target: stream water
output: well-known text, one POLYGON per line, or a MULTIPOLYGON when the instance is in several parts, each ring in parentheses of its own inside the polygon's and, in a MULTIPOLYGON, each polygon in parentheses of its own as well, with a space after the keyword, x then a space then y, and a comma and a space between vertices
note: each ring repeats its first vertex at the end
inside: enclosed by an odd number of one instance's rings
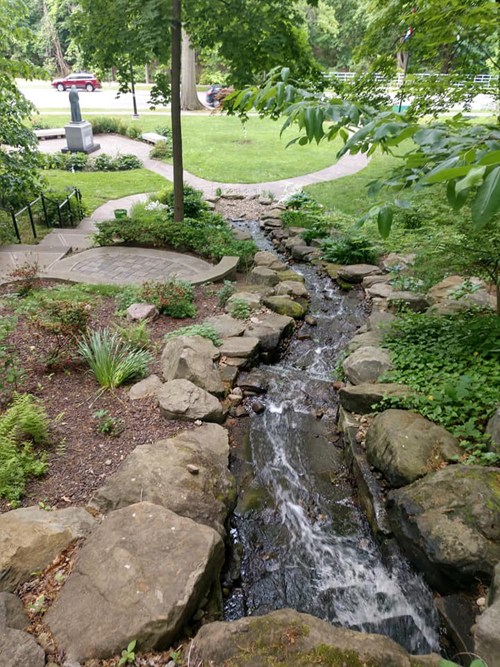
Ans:
MULTIPOLYGON (((259 367, 258 373, 265 376, 270 388, 263 398, 266 408, 261 415, 252 415, 242 454, 233 457, 232 468, 243 490, 230 524, 233 548, 241 562, 235 587, 226 599, 225 620, 233 620, 244 615, 261 615, 275 609, 289 607, 312 614, 343 627, 388 635, 413 654, 440 650, 432 593, 397 552, 389 560, 383 556, 356 501, 356 493, 349 479, 339 438, 334 425, 337 407, 336 393, 332 387, 332 375, 342 351, 367 316, 359 291, 340 292, 329 279, 320 278, 312 266, 296 265, 293 269, 303 274, 311 296, 310 311, 318 321, 315 327, 304 326, 311 338, 307 340, 294 339, 278 364, 259 367)), ((256 223, 245 222, 234 225, 252 233, 260 249, 274 250, 256 223)))

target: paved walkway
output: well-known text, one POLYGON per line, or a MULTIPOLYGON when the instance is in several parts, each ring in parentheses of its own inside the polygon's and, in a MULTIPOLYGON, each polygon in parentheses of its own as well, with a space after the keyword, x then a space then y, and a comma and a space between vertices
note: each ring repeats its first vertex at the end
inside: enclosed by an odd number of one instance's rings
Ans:
MULTIPOLYGON (((248 195, 271 191, 278 198, 282 197, 291 186, 300 187, 333 180, 356 173, 366 167, 369 159, 363 154, 344 156, 334 165, 313 173, 286 179, 250 184, 224 183, 210 181, 184 171, 184 180, 207 195, 214 195, 217 189, 221 188, 224 192, 229 191, 248 195)), ((173 169, 172 165, 149 158, 150 145, 118 135, 102 135, 96 135, 97 142, 102 146, 94 155, 104 152, 109 154, 126 153, 134 154, 142 160, 146 168, 158 174, 173 182, 173 169)), ((66 139, 54 139, 40 142, 39 150, 49 153, 58 153, 66 144, 66 139)))

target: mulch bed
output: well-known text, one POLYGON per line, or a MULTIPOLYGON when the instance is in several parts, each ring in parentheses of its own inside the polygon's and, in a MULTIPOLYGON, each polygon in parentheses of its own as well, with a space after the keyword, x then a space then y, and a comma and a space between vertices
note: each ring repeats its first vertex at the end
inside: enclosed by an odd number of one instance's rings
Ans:
MULTIPOLYGON (((51 345, 51 335, 35 330, 28 316, 19 316, 17 327, 9 339, 18 351, 19 363, 27 373, 19 390, 40 397, 51 419, 59 418, 52 427, 53 443, 47 450, 49 466, 47 474, 43 477, 33 479, 27 484, 25 494, 17 506, 30 506, 41 502, 53 508, 87 504, 96 489, 102 485, 107 477, 116 471, 120 464, 136 446, 172 436, 182 430, 193 426, 185 422, 165 420, 160 414, 154 397, 130 402, 127 395, 129 387, 125 386, 99 394, 100 387, 81 362, 75 359, 58 370, 46 370, 43 361, 44 355, 51 345), (98 419, 93 416, 97 410, 108 410, 107 417, 115 417, 123 421, 123 429, 117 436, 103 435, 97 431, 98 419)), ((221 286, 213 286, 195 288, 196 318, 180 320, 162 316, 148 326, 151 341, 156 346, 155 359, 151 372, 159 373, 159 362, 165 333, 182 327, 203 322, 208 317, 223 313, 213 292, 221 286)), ((114 321, 124 326, 124 319, 115 316, 116 304, 113 298, 93 297, 90 328, 109 327, 114 321)), ((0 502, 0 512, 8 511, 12 506, 3 498, 0 502)), ((13 291, 8 285, 0 289, 0 294, 13 291)), ((8 316, 10 308, 2 313, 8 316)))

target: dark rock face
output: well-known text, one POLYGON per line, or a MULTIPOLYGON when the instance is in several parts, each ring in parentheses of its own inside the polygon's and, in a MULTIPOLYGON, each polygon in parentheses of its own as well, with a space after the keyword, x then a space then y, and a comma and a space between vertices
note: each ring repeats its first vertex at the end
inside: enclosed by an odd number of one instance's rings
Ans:
POLYGON ((479 579, 490 580, 496 563, 500 561, 500 469, 477 466, 453 465, 431 474, 412 484, 389 494, 388 510, 393 530, 412 563, 425 574, 432 586, 443 593, 454 592, 460 584, 466 586, 479 579))
POLYGON ((194 639, 194 653, 206 665, 237 667, 263 667, 280 663, 288 667, 313 667, 317 665, 343 665, 350 667, 362 667, 365 663, 377 667, 408 667, 415 665, 437 665, 438 655, 411 656, 403 648, 387 637, 373 634, 361 633, 333 626, 315 617, 288 609, 282 609, 261 617, 247 617, 231 623, 216 622, 203 626, 194 639))

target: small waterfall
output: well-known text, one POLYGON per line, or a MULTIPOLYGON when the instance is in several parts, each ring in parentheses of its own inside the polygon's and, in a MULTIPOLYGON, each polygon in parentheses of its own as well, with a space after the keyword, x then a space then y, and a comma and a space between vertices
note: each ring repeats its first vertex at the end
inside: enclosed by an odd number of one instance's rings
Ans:
MULTIPOLYGON (((285 606, 309 613, 343 627, 388 635, 414 654, 440 650, 432 594, 423 581, 397 553, 387 565, 358 505, 356 495, 349 481, 342 450, 335 446, 336 436, 334 422, 337 405, 336 393, 332 390, 332 378, 340 353, 365 318, 364 305, 357 291, 342 293, 327 279, 320 278, 312 267, 300 265, 311 296, 311 312, 317 320, 317 327, 309 327, 310 340, 293 340, 280 363, 259 368, 269 380, 269 390, 264 398, 265 412, 250 418, 249 440, 252 478, 249 492, 260 500, 250 506, 239 503, 232 521, 232 538, 242 548, 241 586, 233 591, 226 604, 226 619, 231 620, 243 615, 262 614, 285 606), (317 419, 318 408, 325 417, 317 419)), ((261 249, 272 249, 255 222, 250 229, 261 249)))

